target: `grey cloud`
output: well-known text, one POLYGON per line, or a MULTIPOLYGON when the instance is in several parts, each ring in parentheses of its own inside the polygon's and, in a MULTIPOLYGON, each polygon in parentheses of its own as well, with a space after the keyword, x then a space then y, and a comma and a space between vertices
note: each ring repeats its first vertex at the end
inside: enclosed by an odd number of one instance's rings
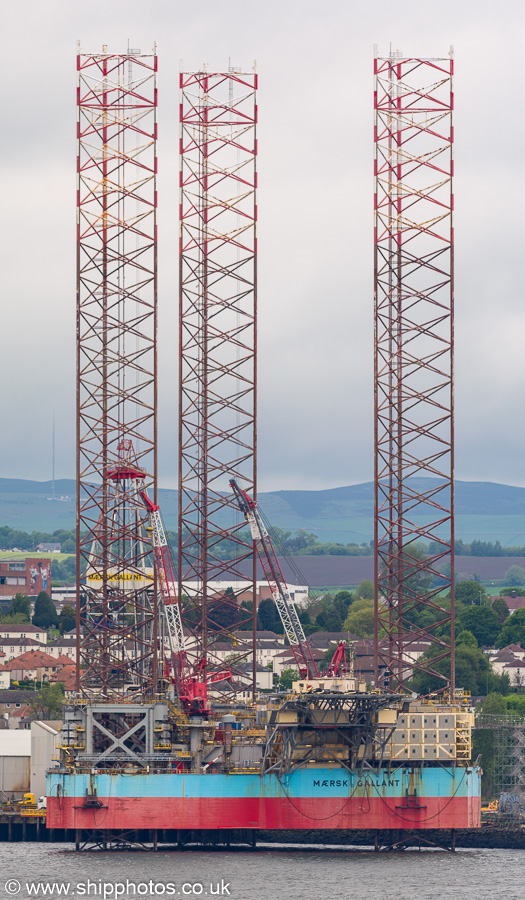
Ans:
POLYGON ((0 235, 4 342, 2 349, 3 416, 21 437, 2 441, 0 473, 5 476, 49 478, 52 409, 57 411, 57 475, 71 476, 74 468, 74 297, 75 41, 80 36, 84 50, 96 50, 105 42, 120 52, 130 42, 146 50, 159 39, 160 345, 160 471, 163 484, 175 485, 177 242, 177 146, 178 60, 183 58, 187 67, 251 64, 257 57, 260 74, 260 478, 264 489, 322 487, 371 479, 372 470, 372 44, 387 52, 390 41, 408 53, 443 56, 452 42, 456 49, 456 184, 457 476, 524 483, 521 447, 524 443, 521 257, 523 231, 518 196, 523 191, 521 157, 523 133, 521 74, 522 4, 510 1, 497 13, 490 2, 397 3, 287 2, 202 2, 198 8, 178 2, 65 4, 56 2, 9 5, 6 14, 1 85, 5 134, 0 151, 4 207, 0 235))

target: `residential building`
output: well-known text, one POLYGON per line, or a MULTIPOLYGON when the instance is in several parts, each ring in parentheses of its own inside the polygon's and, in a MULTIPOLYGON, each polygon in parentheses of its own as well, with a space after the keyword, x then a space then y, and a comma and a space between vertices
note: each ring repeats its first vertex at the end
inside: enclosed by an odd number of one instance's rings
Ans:
POLYGON ((514 643, 489 654, 490 661, 495 674, 500 675, 504 673, 508 674, 511 679, 511 684, 513 683, 512 679, 520 665, 525 668, 525 652, 520 644, 514 643), (514 666, 517 662, 518 666, 514 666))
MULTIPOLYGON (((259 690, 270 691, 273 687, 273 673, 262 665, 256 665, 256 689, 259 690)), ((236 679, 247 684, 251 685, 253 675, 251 662, 238 667, 241 674, 236 674, 236 679)))
POLYGON ((3 658, 5 664, 8 664, 13 659, 30 650, 44 649, 45 645, 35 640, 23 638, 19 640, 12 638, 7 639, 0 639, 0 650, 6 655, 3 658))
POLYGON ((35 692, 32 690, 11 689, 9 690, 0 690, 0 717, 7 721, 9 728, 18 727, 19 721, 19 710, 24 709, 35 697, 35 692))
POLYGON ((521 644, 517 643, 512 643, 507 645, 506 649, 514 653, 515 656, 520 659, 525 660, 525 649, 522 648, 521 644))
POLYGON ((31 681, 38 682, 49 681, 61 666, 57 665, 55 658, 46 653, 37 650, 27 652, 7 663, 7 667, 11 672, 11 677, 13 681, 31 681))
POLYGON ((340 641, 345 641, 356 642, 360 640, 357 636, 344 631, 326 632, 320 632, 311 633, 308 637, 309 644, 325 651, 330 647, 333 647, 334 652, 337 645, 340 641))
POLYGON ((0 623, 0 639, 13 637, 19 639, 29 638, 42 644, 47 643, 47 634, 45 629, 30 623, 18 624, 8 624, 0 623))
POLYGON ((76 689, 76 683, 77 667, 73 664, 68 664, 61 667, 53 677, 53 682, 62 682, 64 688, 64 692, 66 700, 71 699, 76 689))
POLYGON ((514 661, 508 662, 503 666, 502 673, 508 675, 509 677, 511 687, 520 689, 525 686, 525 661, 516 659, 514 661))
POLYGON ((46 652, 57 659, 62 656, 67 656, 71 661, 76 662, 77 655, 76 652, 76 637, 61 637, 53 641, 46 645, 46 652))
POLYGON ((11 681, 10 670, 6 669, 6 667, 3 662, 0 661, 0 691, 9 689, 11 685, 11 681))
POLYGON ((518 609, 525 608, 525 597, 521 596, 516 596, 506 595, 502 597, 505 602, 511 614, 518 609))
POLYGON ((232 643, 226 642, 215 642, 210 649, 210 657, 214 660, 218 659, 224 662, 229 657, 243 651, 241 650, 232 643))
POLYGON ((261 643, 257 642, 256 649, 256 660, 259 665, 266 667, 271 663, 273 664, 274 658, 283 652, 283 644, 275 642, 271 643, 261 643))
MULTIPOLYGON (((288 647, 277 654, 273 659, 273 673, 279 677, 285 669, 298 669, 295 657, 292 650, 288 647)), ((312 656, 317 666, 318 666, 324 661, 324 651, 317 648, 311 647, 312 652, 312 656)))
MULTIPOLYGON (((260 630, 256 632, 256 637, 257 645, 261 646, 266 643, 267 644, 280 643, 282 648, 285 643, 284 635, 275 633, 274 631, 260 630)), ((234 634, 234 639, 245 642, 251 642, 252 638, 252 631, 236 631, 234 634)))
POLYGON ((0 690, 5 690, 10 688, 11 679, 11 675, 10 671, 6 665, 0 664, 0 690))
POLYGON ((10 729, 27 730, 31 729, 31 722, 34 715, 34 711, 32 705, 27 705, 15 710, 9 720, 9 725, 10 729))

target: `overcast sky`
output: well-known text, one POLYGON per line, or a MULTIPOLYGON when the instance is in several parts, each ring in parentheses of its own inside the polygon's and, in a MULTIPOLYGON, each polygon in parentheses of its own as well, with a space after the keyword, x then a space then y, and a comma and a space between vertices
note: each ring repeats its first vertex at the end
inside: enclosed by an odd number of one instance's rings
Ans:
POLYGON ((0 477, 50 479, 52 416, 56 412, 56 477, 74 475, 75 168, 75 58, 77 38, 85 52, 125 51, 128 42, 146 53, 157 40, 159 57, 159 142, 160 484, 176 486, 177 121, 179 61, 192 70, 205 62, 218 71, 230 64, 250 69, 256 58, 259 75, 259 317, 260 489, 322 489, 372 479, 372 206, 373 44, 385 55, 391 44, 406 55, 445 56, 453 43, 456 62, 456 475, 461 479, 525 484, 523 245, 523 156, 524 152, 523 75, 523 3, 475 0, 429 2, 250 0, 186 0, 30 0, 3 4, 1 71, 2 140, 0 146, 1 174, 2 403, 0 477))

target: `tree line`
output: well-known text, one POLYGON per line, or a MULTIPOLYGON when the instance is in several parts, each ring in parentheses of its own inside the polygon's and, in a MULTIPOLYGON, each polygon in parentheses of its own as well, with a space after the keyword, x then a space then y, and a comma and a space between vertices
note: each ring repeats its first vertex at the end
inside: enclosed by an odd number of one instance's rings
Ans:
MULTIPOLYGON (((303 530, 289 531, 275 527, 271 528, 273 541, 286 553, 296 555, 333 555, 372 556, 374 547, 369 543, 353 543, 321 542, 316 535, 303 530)), ((74 554, 76 550, 76 534, 74 530, 59 529, 51 533, 36 531, 29 532, 13 529, 8 526, 0 526, 0 548, 7 550, 17 549, 33 551, 39 543, 61 543, 61 552, 74 554)), ((243 529, 237 535, 235 541, 226 539, 214 545, 214 554, 220 559, 226 560, 237 556, 239 551, 238 539, 251 544, 251 536, 248 529, 243 529)), ((166 534, 173 558, 176 559, 178 550, 177 532, 166 528, 166 534)))
MULTIPOLYGON (((477 557, 502 557, 525 556, 525 546, 502 546, 499 541, 492 542, 488 541, 474 540, 469 543, 459 539, 455 541, 455 551, 456 555, 477 557)), ((429 554, 442 551, 442 545, 432 541, 429 545, 429 554)))
MULTIPOLYGON (((273 526, 271 532, 276 548, 283 555, 306 556, 313 555, 348 556, 371 557, 374 551, 374 541, 359 543, 351 542, 345 543, 326 541, 320 541, 317 535, 301 529, 294 531, 281 529, 273 526)), ((61 553, 74 554, 76 550, 76 535, 74 530, 58 529, 51 533, 40 531, 27 532, 0 525, 0 547, 6 550, 16 549, 33 551, 39 543, 61 543, 61 553)), ((494 542, 477 540, 466 542, 456 539, 455 550, 456 555, 479 557, 514 557, 525 556, 525 546, 503 547, 499 541, 494 542)), ((250 530, 240 530, 235 541, 227 539, 214 544, 213 552, 217 559, 226 560, 236 557, 239 552, 239 540, 251 543, 250 530)), ((55 580, 64 581, 75 577, 75 562, 52 560, 52 576, 55 580)), ((177 562, 178 548, 177 532, 167 529, 166 534, 173 560, 177 562)), ((431 555, 442 552, 442 545, 437 542, 419 545, 424 555, 431 555)))
POLYGON ((11 601, 9 613, 0 617, 0 622, 4 624, 21 624, 30 623, 42 629, 58 628, 61 634, 74 628, 76 621, 76 612, 70 604, 65 604, 58 615, 55 604, 46 591, 40 591, 35 600, 34 610, 32 614, 32 602, 30 597, 21 593, 16 594, 11 601))
POLYGON ((0 526, 0 547, 5 550, 11 550, 16 549, 34 551, 35 547, 40 543, 57 543, 61 544, 61 552, 68 553, 74 553, 76 545, 76 536, 74 530, 69 530, 59 529, 51 533, 38 531, 26 532, 21 530, 13 529, 8 526, 0 526))

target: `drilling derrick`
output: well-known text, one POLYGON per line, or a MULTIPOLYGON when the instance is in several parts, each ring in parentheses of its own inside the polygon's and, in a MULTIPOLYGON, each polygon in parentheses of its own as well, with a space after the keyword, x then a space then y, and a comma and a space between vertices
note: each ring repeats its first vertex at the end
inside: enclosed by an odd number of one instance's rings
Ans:
POLYGON ((106 702, 152 697, 157 691, 157 610, 146 512, 139 491, 156 489, 156 351, 157 289, 156 260, 156 55, 143 55, 133 50, 125 54, 111 54, 104 48, 101 54, 78 54, 77 334, 77 514, 78 662, 77 698, 106 702))
MULTIPOLYGON (((256 576, 253 543, 227 483, 232 476, 254 496, 256 490, 256 169, 257 75, 230 68, 222 73, 197 72, 181 74, 180 277, 179 482, 179 594, 183 602, 183 617, 195 653, 211 667, 222 664, 216 650, 235 628, 254 635, 256 610, 256 576), (253 602, 253 613, 241 608, 239 595, 248 580, 253 602), (219 581, 231 588, 227 594, 212 583, 219 581)), ((238 641, 232 674, 248 676, 255 688, 255 657, 252 641, 238 641)))
POLYGON ((454 571, 453 388, 453 197, 452 58, 436 59, 403 58, 397 53, 375 60, 375 489, 376 684, 383 667, 390 687, 397 690, 415 673, 421 673, 434 689, 454 686, 454 581, 449 574, 454 571), (430 657, 414 660, 413 652, 431 642, 430 657), (451 592, 450 603, 443 599, 443 592, 451 592))

